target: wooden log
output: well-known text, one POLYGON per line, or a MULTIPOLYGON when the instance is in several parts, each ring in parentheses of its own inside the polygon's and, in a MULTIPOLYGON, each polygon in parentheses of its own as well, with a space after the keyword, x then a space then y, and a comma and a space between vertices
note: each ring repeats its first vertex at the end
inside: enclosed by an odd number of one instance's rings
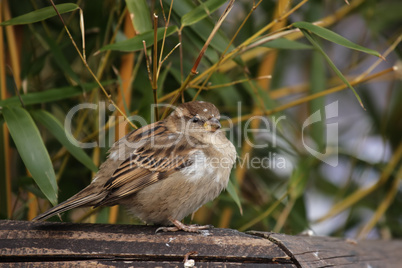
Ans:
MULTIPOLYGON (((324 267, 334 266, 345 267, 398 267, 402 262, 402 241, 365 241, 357 243, 343 239, 324 237, 292 236, 265 232, 254 232, 242 233, 234 230, 213 228, 196 234, 183 232, 155 234, 156 227, 151 226, 58 223, 44 222, 7 221, 0 221, 0 266, 59 267, 69 267, 73 266, 82 267, 100 266, 139 267, 184 267, 184 259, 193 259, 196 267, 256 267, 324 267)), ((186 263, 191 265, 191 260, 186 263)))

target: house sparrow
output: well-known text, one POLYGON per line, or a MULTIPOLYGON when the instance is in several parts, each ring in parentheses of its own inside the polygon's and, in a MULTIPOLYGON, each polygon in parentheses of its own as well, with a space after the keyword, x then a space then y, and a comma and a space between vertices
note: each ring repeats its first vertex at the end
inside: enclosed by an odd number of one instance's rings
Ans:
POLYGON ((217 197, 223 189, 227 187, 230 173, 236 158, 236 149, 220 129, 220 115, 218 109, 211 103, 199 101, 185 103, 176 108, 167 118, 133 131, 115 143, 111 148, 107 159, 101 166, 90 185, 72 197, 33 219, 34 220, 43 220, 55 215, 74 208, 90 206, 96 207, 103 206, 124 205, 134 215, 147 223, 171 226, 158 228, 157 231, 174 231, 181 230, 191 232, 197 232, 210 226, 186 225, 180 222, 186 216, 194 212, 201 206, 217 197))

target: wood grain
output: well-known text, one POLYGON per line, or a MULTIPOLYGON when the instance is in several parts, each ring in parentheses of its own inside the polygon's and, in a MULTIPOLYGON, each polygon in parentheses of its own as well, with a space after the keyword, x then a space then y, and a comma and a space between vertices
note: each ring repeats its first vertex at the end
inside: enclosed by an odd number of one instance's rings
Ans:
POLYGON ((242 233, 235 230, 214 228, 200 233, 187 233, 183 232, 155 234, 156 226, 59 223, 50 222, 0 221, 0 267, 7 267, 184 267, 184 261, 186 257, 195 260, 195 267, 329 267, 402 267, 402 240, 384 241, 356 241, 338 238, 313 236, 295 236, 266 232, 258 232, 254 231, 242 233))
POLYGON ((265 238, 251 235, 228 229, 213 229, 197 234, 181 232, 173 233, 155 233, 156 227, 150 226, 55 223, 47 222, 0 221, 0 264, 13 264, 17 265, 42 267, 47 265, 63 267, 70 266, 101 266, 168 267, 183 267, 183 262, 185 255, 191 252, 198 252, 189 257, 195 261, 197 267, 230 267, 242 264, 251 267, 276 267, 280 264, 284 267, 296 267, 287 254, 274 243, 265 238))
POLYGON ((253 231, 248 233, 266 238, 275 243, 281 248, 290 256, 296 260, 301 267, 361 267, 370 268, 377 267, 381 268, 386 267, 402 267, 402 240, 396 240, 389 241, 379 240, 369 240, 359 241, 332 237, 312 236, 290 236, 276 233, 258 232, 253 231))

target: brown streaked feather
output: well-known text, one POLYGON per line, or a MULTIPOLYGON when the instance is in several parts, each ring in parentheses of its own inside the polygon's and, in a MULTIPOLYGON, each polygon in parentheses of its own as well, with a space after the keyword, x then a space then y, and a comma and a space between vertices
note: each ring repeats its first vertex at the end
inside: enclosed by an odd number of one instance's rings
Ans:
POLYGON ((110 206, 116 204, 120 200, 127 197, 152 184, 158 181, 158 173, 152 173, 148 172, 148 174, 144 176, 135 178, 131 178, 131 180, 128 180, 125 185, 116 186, 116 185, 107 189, 108 190, 108 194, 103 200, 99 202, 96 206, 110 206))
MULTIPOLYGON (((85 189, 73 196, 67 200, 57 205, 44 213, 40 214, 32 220, 35 221, 44 220, 58 214, 62 213, 71 209, 83 206, 89 206, 94 205, 107 194, 105 193, 99 193, 87 194, 88 190, 92 188, 85 188, 85 189)), ((88 187, 92 187, 90 184, 88 187)))
MULTIPOLYGON (((152 184, 156 183, 165 178, 170 174, 188 166, 194 163, 188 159, 192 154, 196 152, 195 148, 183 146, 187 141, 183 137, 179 140, 180 134, 166 133, 160 133, 157 140, 146 139, 142 138, 133 138, 133 140, 138 140, 142 139, 142 145, 133 152, 127 159, 123 161, 115 171, 109 180, 104 184, 103 189, 108 193, 96 206, 112 205, 118 201, 131 195, 152 184), (155 151, 154 147, 158 147, 155 151)), ((150 133, 161 129, 165 126, 158 125, 154 128, 144 130, 150 133)), ((134 133, 139 136, 144 137, 141 133, 134 133)))
POLYGON ((130 142, 137 142, 143 139, 145 139, 155 135, 160 135, 165 132, 167 131, 167 127, 165 126, 163 121, 159 121, 152 124, 145 126, 142 128, 136 130, 126 136, 127 141, 130 142))
POLYGON ((105 190, 113 190, 114 188, 118 188, 127 183, 131 180, 148 176, 151 172, 148 170, 141 168, 137 167, 133 167, 124 172, 120 172, 115 175, 108 180, 104 187, 105 190))

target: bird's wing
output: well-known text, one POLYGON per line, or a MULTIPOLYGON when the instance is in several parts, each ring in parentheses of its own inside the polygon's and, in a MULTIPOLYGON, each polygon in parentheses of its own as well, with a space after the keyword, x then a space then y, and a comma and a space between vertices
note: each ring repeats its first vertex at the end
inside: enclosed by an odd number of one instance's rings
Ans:
POLYGON ((168 177, 169 175, 193 164, 192 155, 198 151, 197 147, 189 146, 187 137, 181 137, 176 133, 159 134, 156 139, 151 136, 150 138, 142 139, 142 145, 134 150, 127 159, 121 163, 107 182, 103 185, 103 191, 109 193, 95 206, 114 205, 117 201, 133 194, 148 186, 158 182, 168 177))
POLYGON ((109 178, 106 183, 102 184, 102 179, 96 180, 74 196, 43 213, 34 218, 33 220, 43 220, 68 210, 79 207, 88 206, 95 206, 114 205, 121 199, 129 196, 148 186, 166 178, 171 174, 193 164, 192 155, 198 151, 197 146, 200 142, 191 137, 184 137, 177 133, 170 133, 161 121, 155 123, 132 132, 124 139, 119 140, 110 153, 117 153, 113 157, 109 156, 109 158, 101 167, 100 172, 113 162, 112 169, 114 172, 109 175, 109 170, 104 170, 109 178), (120 155, 124 160, 119 162, 120 155), (129 145, 130 143, 134 144, 132 149, 129 145), (118 165, 115 170, 114 164, 118 165))

